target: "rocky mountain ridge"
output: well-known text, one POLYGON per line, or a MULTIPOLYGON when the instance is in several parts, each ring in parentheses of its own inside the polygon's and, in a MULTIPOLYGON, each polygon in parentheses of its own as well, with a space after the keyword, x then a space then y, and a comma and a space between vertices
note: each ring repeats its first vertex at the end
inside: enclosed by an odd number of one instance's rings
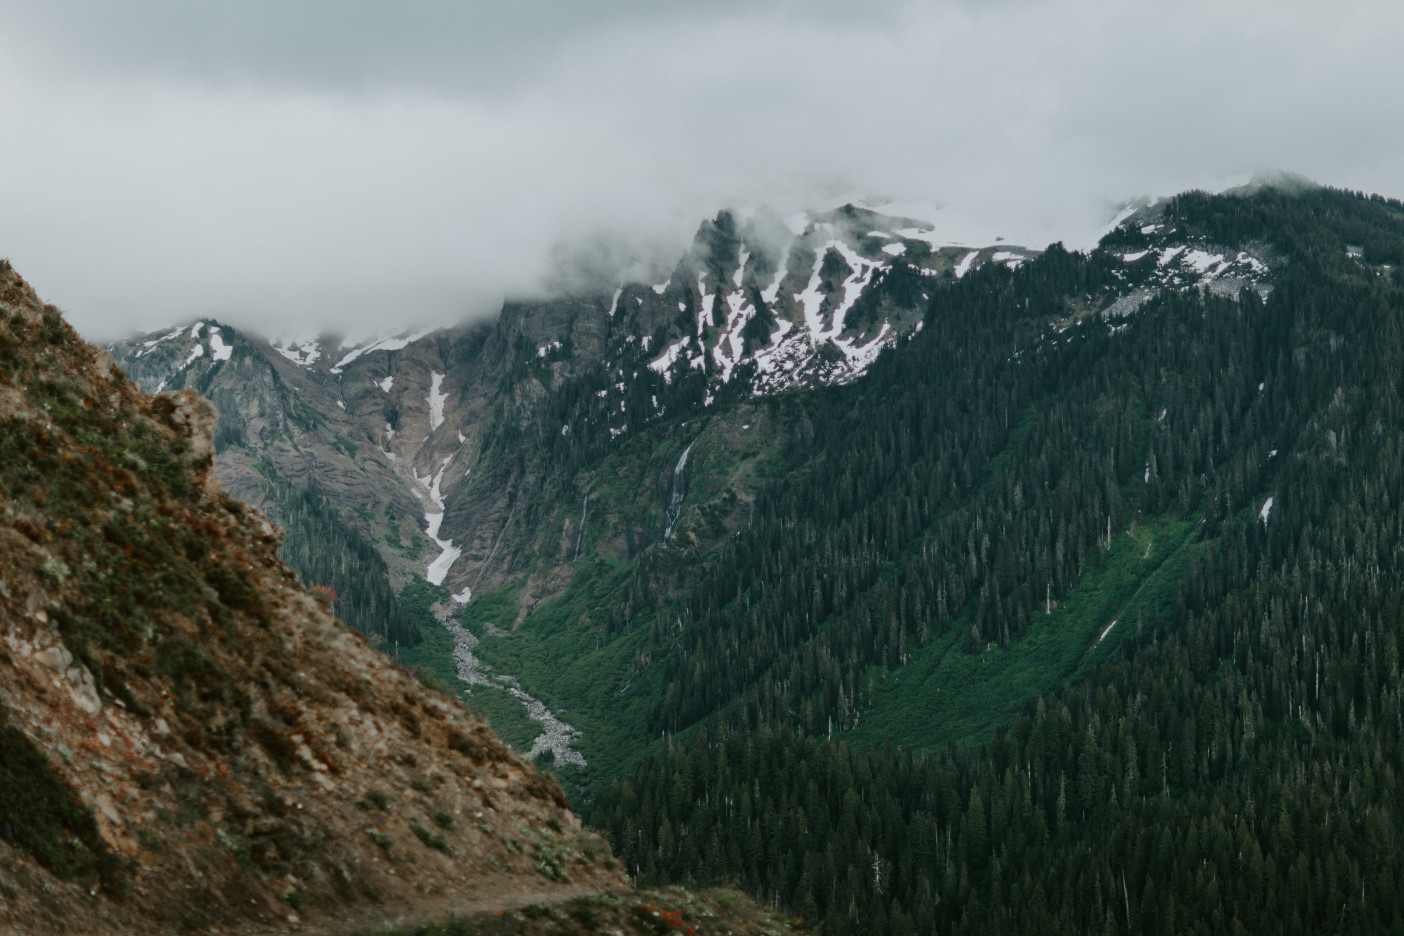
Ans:
POLYGON ((522 572, 534 559, 523 542, 522 516, 538 510, 525 474, 483 462, 485 449, 535 428, 548 397, 568 383, 583 387, 556 432, 593 433, 610 442, 658 421, 704 414, 718 397, 768 396, 795 388, 845 383, 859 377, 883 349, 918 327, 929 295, 941 278, 958 278, 985 262, 1017 264, 1034 253, 1015 247, 977 249, 942 245, 926 224, 846 206, 787 226, 771 215, 723 213, 704 223, 672 274, 660 284, 624 283, 601 295, 507 303, 499 320, 348 344, 334 338, 271 342, 215 322, 198 322, 118 343, 108 350, 149 393, 189 386, 208 396, 220 412, 215 469, 231 492, 283 520, 277 487, 316 485, 344 519, 385 560, 387 577, 397 586, 420 576, 449 587, 461 602, 522 572))
MULTIPOLYGON (((623 886, 603 841, 581 828, 559 786, 505 747, 485 725, 397 668, 332 617, 330 592, 308 593, 277 555, 281 533, 258 513, 226 494, 212 470, 217 413, 194 392, 143 395, 103 353, 85 343, 6 264, 0 272, 0 637, 1 831, 13 860, 0 869, 0 932, 113 932, 298 925, 329 932, 382 919, 413 919, 429 913, 623 886)), ((240 345, 211 330, 207 347, 236 363, 240 345)))
MULTIPOLYGON (((281 519, 278 485, 317 486, 344 523, 385 561, 384 575, 396 588, 421 576, 449 588, 459 601, 524 575, 543 561, 538 516, 562 507, 545 503, 522 445, 548 431, 614 445, 650 425, 708 418, 715 400, 765 399, 789 390, 846 383, 860 377, 881 351, 919 327, 932 291, 990 262, 1017 266, 1035 253, 1019 247, 960 248, 942 244, 922 222, 885 216, 849 205, 788 226, 770 215, 722 213, 703 224, 675 270, 661 284, 625 283, 601 295, 506 303, 499 320, 347 344, 333 338, 270 342, 212 322, 200 322, 119 343, 108 350, 148 392, 189 385, 211 398, 220 413, 215 469, 231 492, 281 519)), ((1270 282, 1266 260, 1241 250, 1228 256, 1159 222, 1161 211, 1153 203, 1123 214, 1106 247, 1122 258, 1124 288, 1075 308, 1054 330, 1091 313, 1102 314, 1113 329, 1159 289, 1207 288, 1221 293, 1270 282)), ((660 525, 609 537, 611 554, 622 561, 672 527, 661 520, 671 496, 671 478, 662 473, 644 482, 660 525)), ((383 626, 337 609, 355 625, 389 640, 401 639, 383 626)), ((552 574, 543 568, 533 575, 540 585, 552 574)))

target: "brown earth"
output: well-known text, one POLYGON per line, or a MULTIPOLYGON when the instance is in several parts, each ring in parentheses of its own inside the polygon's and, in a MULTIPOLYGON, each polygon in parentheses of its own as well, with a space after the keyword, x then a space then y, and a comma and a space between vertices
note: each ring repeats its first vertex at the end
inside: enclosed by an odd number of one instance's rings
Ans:
POLYGON ((221 493, 211 470, 214 410, 193 392, 154 397, 141 394, 102 353, 83 342, 6 264, 0 271, 0 730, 3 734, 0 838, 0 933, 273 932, 295 927, 326 933, 600 892, 626 886, 605 842, 579 825, 558 785, 501 743, 488 727, 380 656, 332 616, 330 596, 307 593, 277 556, 280 534, 262 515, 221 493))

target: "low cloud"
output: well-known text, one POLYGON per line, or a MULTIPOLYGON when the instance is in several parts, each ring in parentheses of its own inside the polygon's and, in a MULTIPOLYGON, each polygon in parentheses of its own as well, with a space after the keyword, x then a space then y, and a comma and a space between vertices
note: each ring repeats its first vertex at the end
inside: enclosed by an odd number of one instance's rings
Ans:
POLYGON ((578 289, 621 270, 648 271, 677 257, 702 219, 727 206, 769 205, 781 213, 861 198, 921 207, 954 239, 1005 237, 1013 242, 1086 241, 1125 198, 1226 184, 1257 169, 1285 167, 1329 184, 1404 196, 1404 75, 1393 63, 1404 32, 1404 9, 1385 3, 1230 2, 1135 5, 1096 0, 920 4, 712 3, 704 13, 644 2, 580 3, 464 4, 421 0, 390 16, 384 4, 252 2, 215 8, 151 0, 124 4, 121 16, 92 4, 0 3, 0 122, 0 250, 85 333, 99 340, 203 314, 273 333, 362 332, 494 314, 503 296, 578 289))

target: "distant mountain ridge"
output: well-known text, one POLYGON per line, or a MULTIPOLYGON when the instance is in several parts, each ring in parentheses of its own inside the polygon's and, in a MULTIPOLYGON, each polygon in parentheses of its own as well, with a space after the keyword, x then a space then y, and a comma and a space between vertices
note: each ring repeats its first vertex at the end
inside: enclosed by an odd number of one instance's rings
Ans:
MULTIPOLYGON (((348 542, 335 547, 346 554, 378 555, 355 564, 366 569, 331 585, 350 599, 372 578, 400 587, 419 576, 447 587, 461 600, 527 571, 542 547, 522 515, 534 513, 527 458, 483 461, 486 449, 520 433, 542 433, 547 412, 555 414, 554 431, 612 443, 661 420, 679 424, 723 397, 733 400, 849 383, 862 375, 881 352, 919 328, 933 290, 989 263, 1018 266, 1038 252, 1003 244, 984 248, 944 245, 926 223, 847 206, 786 223, 763 212, 720 214, 703 223, 673 272, 662 283, 624 283, 600 295, 507 303, 496 322, 426 330, 346 345, 333 338, 271 342, 214 322, 199 322, 123 341, 108 348, 138 384, 150 392, 190 386, 209 396, 222 416, 216 434, 217 470, 231 492, 283 519, 279 501, 312 484, 316 499, 344 521, 348 542)), ((1126 289, 1105 311, 1113 318, 1132 312, 1154 289, 1204 283, 1221 291, 1267 281, 1267 265, 1247 253, 1228 257, 1180 244, 1154 222, 1155 207, 1124 211, 1112 237, 1124 243, 1126 289)), ((382 595, 337 609, 355 627, 389 641, 415 641, 382 595)), ((643 531, 621 539, 649 541, 643 531)))
MULTIPOLYGON (((576 400, 558 432, 594 432, 611 441, 650 422, 704 411, 718 395, 772 394, 803 387, 842 384, 858 378, 882 350, 917 327, 935 281, 964 275, 984 262, 1016 263, 1035 254, 1022 248, 977 249, 936 246, 929 226, 848 206, 811 217, 796 234, 770 215, 721 213, 703 225, 669 278, 658 284, 626 283, 600 296, 507 303, 498 322, 422 331, 349 345, 332 338, 273 343, 219 323, 201 321, 123 341, 107 350, 148 393, 191 387, 211 398, 221 416, 215 439, 217 470, 229 490, 285 523, 283 501, 307 486, 346 523, 345 554, 376 551, 385 567, 368 558, 356 565, 398 587, 420 575, 465 599, 476 588, 493 587, 529 561, 517 536, 501 534, 511 517, 517 484, 475 490, 469 475, 492 440, 514 419, 518 430, 536 417, 547 396, 570 381, 591 383, 590 398, 576 400)), ((361 610, 338 606, 349 623, 389 641, 415 639, 380 599, 360 597, 361 610)), ((368 578, 359 573, 330 584, 349 599, 368 578)))

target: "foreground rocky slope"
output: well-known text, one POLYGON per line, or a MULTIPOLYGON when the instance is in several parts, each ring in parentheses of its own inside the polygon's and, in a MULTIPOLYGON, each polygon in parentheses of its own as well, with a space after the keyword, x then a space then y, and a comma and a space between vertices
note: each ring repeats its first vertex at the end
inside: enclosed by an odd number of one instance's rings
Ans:
POLYGON ((307 593, 277 556, 281 533, 261 515, 224 493, 211 471, 216 412, 193 392, 144 396, 103 353, 86 344, 5 264, 0 271, 0 630, 0 829, 9 853, 0 870, 0 932, 138 932, 299 924, 318 930, 595 891, 623 883, 605 844, 581 828, 557 785, 507 749, 486 726, 396 668, 333 618, 330 595, 307 593))

